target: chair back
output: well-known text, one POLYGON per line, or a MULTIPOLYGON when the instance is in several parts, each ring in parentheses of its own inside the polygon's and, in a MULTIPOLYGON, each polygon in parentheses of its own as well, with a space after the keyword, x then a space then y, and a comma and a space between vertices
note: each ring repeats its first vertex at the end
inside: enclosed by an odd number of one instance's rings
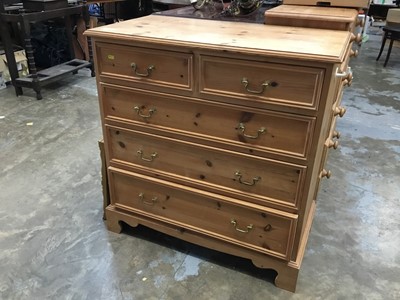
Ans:
POLYGON ((400 8, 391 8, 393 9, 389 9, 388 12, 386 19, 386 22, 391 23, 400 23, 400 8))

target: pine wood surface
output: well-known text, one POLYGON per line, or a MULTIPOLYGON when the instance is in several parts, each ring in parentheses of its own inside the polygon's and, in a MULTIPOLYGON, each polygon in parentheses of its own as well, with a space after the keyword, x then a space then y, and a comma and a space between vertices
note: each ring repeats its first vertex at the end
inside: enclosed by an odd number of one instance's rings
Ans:
POLYGON ((107 224, 110 230, 120 231, 119 220, 132 226, 143 225, 204 246, 251 259, 255 265, 264 268, 273 268, 279 273, 274 283, 283 288, 294 291, 314 212, 318 186, 329 150, 333 148, 329 140, 333 137, 334 124, 341 109, 338 105, 346 78, 335 75, 347 67, 352 42, 350 32, 342 31, 186 19, 158 16, 151 16, 89 30, 85 33, 93 37, 96 62, 98 88, 112 203, 106 208, 107 224), (259 35, 260 30, 266 30, 266 35, 259 35))
POLYGON ((280 15, 295 16, 298 18, 311 19, 322 21, 353 22, 358 15, 358 11, 356 9, 335 7, 312 6, 292 5, 281 5, 268 10, 264 13, 268 16, 280 15))
POLYGON ((164 172, 164 177, 174 177, 175 181, 179 181, 183 184, 197 185, 198 188, 206 189, 246 200, 250 202, 258 202, 264 205, 274 202, 280 204, 281 208, 289 207, 296 208, 301 199, 302 184, 307 170, 304 166, 290 164, 279 161, 264 159, 250 155, 245 155, 201 145, 144 133, 139 131, 127 130, 107 126, 106 134, 108 141, 111 162, 121 162, 128 164, 138 172, 145 172, 146 168, 158 177, 164 172), (144 154, 138 155, 137 151, 142 151, 144 154), (235 173, 240 171, 241 177, 235 173))
POLYGON ((354 26, 358 17, 358 10, 351 8, 325 7, 317 6, 290 5, 280 5, 265 12, 265 23, 272 25, 295 26, 302 27, 328 29, 354 31, 354 26))
POLYGON ((315 118, 311 117, 258 109, 248 107, 243 111, 243 107, 229 104, 219 103, 198 99, 194 100, 190 98, 174 95, 173 97, 161 93, 146 91, 140 89, 126 88, 102 83, 102 92, 105 118, 150 127, 172 131, 176 134, 185 134, 196 135, 204 140, 212 138, 213 144, 205 143, 213 146, 217 140, 221 147, 228 148, 227 144, 236 146, 236 151, 248 154, 257 152, 258 156, 268 157, 273 153, 280 155, 282 160, 288 157, 300 158, 297 162, 303 161, 308 158, 315 118), (245 136, 255 136, 260 128, 265 128, 265 132, 256 139, 245 136), (243 133, 239 127, 241 123, 244 127, 243 133), (156 111, 150 116, 151 109, 156 111))
POLYGON ((247 23, 171 17, 167 16, 151 15, 145 17, 129 20, 91 29, 84 32, 89 36, 110 41, 116 38, 120 41, 156 43, 178 46, 193 46, 200 49, 224 51, 230 51, 248 54, 256 54, 263 55, 272 54, 279 57, 336 62, 343 60, 345 53, 344 45, 349 43, 350 37, 348 33, 333 30, 329 31, 311 28, 307 29, 294 27, 274 26, 247 23))
POLYGON ((255 205, 248 205, 237 200, 223 197, 209 193, 194 191, 190 188, 151 178, 142 175, 138 176, 132 173, 110 167, 111 195, 111 204, 128 211, 132 211, 158 220, 200 232, 206 235, 213 236, 230 243, 238 244, 246 248, 254 249, 289 261, 297 216, 255 205), (233 225, 232 220, 238 222, 233 225))

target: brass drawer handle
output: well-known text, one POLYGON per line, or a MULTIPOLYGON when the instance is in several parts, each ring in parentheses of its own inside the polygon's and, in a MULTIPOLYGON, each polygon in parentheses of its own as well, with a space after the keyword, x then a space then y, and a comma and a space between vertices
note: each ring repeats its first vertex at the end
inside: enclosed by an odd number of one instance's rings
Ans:
POLYGON ((157 197, 153 197, 151 200, 147 200, 146 201, 145 196, 143 192, 139 194, 139 197, 143 204, 152 206, 156 203, 158 198, 157 197))
POLYGON ((143 156, 143 152, 142 150, 138 150, 137 152, 140 156, 140 158, 144 161, 150 162, 154 161, 154 159, 158 156, 157 152, 153 152, 150 156, 150 158, 147 158, 143 156))
POLYGON ((242 181, 242 173, 241 175, 240 171, 236 171, 234 175, 235 177, 239 177, 238 178, 239 183, 244 184, 242 185, 253 186, 260 180, 261 180, 261 177, 259 176, 257 176, 252 179, 253 181, 254 182, 250 182, 242 181))
POLYGON ((144 77, 149 77, 154 69, 155 69, 155 66, 153 65, 148 66, 147 68, 147 72, 145 73, 141 73, 137 71, 137 67, 136 63, 132 62, 134 63, 131 63, 131 67, 137 76, 144 77))
POLYGON ((249 84, 249 82, 247 78, 242 78, 242 81, 241 81, 245 88, 247 92, 255 94, 262 94, 265 90, 266 87, 270 85, 271 84, 267 81, 264 81, 261 85, 261 90, 253 90, 248 88, 249 84))
POLYGON ((234 227, 236 231, 243 233, 249 233, 253 228, 253 224, 250 224, 246 226, 246 229, 242 229, 238 228, 237 223, 237 222, 234 218, 233 220, 232 218, 231 223, 234 227))
POLYGON ((347 70, 345 72, 341 72, 338 67, 336 70, 336 74, 335 72, 336 77, 342 78, 343 81, 345 86, 350 86, 352 82, 354 76, 353 75, 353 71, 352 73, 351 67, 347 67, 347 70))
POLYGON ((339 145, 339 142, 338 141, 334 141, 330 139, 327 141, 327 147, 330 148, 337 149, 339 145))
POLYGON ((345 79, 346 78, 350 75, 348 74, 352 74, 352 72, 351 67, 347 67, 347 70, 343 72, 340 71, 338 67, 336 70, 336 74, 335 72, 336 77, 343 78, 345 79))
POLYGON ((342 134, 338 131, 334 130, 332 136, 332 138, 336 138, 339 139, 341 135, 342 134))
POLYGON ((329 179, 330 178, 332 174, 330 170, 323 169, 320 174, 321 179, 322 178, 325 177, 329 179))
POLYGON ((357 49, 355 50, 351 49, 350 52, 350 57, 357 57, 359 55, 359 51, 357 49))
POLYGON ((361 44, 363 38, 361 33, 356 34, 358 35, 352 34, 351 33, 351 37, 350 42, 356 42, 357 44, 361 44))
POLYGON ((339 114, 339 117, 343 117, 346 112, 346 108, 338 106, 339 107, 335 107, 334 110, 334 116, 338 116, 339 114))
POLYGON ((146 115, 142 114, 141 109, 141 107, 137 106, 135 106, 134 109, 140 117, 147 119, 147 118, 151 118, 154 113, 156 112, 156 109, 154 108, 149 109, 148 111, 148 115, 146 115))
POLYGON ((249 135, 244 133, 245 131, 245 125, 243 123, 239 123, 238 129, 243 136, 247 138, 256 139, 260 137, 260 135, 265 133, 266 132, 266 128, 264 127, 262 127, 258 130, 256 135, 249 135))

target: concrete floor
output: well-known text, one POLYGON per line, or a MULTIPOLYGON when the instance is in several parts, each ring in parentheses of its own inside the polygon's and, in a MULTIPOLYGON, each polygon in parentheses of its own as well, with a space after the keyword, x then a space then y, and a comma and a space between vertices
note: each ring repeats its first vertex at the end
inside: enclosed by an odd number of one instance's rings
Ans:
POLYGON ((375 62, 380 40, 378 36, 372 36, 363 46, 360 56, 351 62, 355 75, 354 84, 345 90, 343 103, 349 110, 336 126, 342 133, 339 149, 330 153, 327 167, 333 171, 332 179, 323 181, 318 200, 317 210, 299 277, 296 294, 276 288, 272 283, 273 273, 259 270, 247 261, 198 247, 146 229, 127 229, 120 235, 108 232, 102 219, 102 199, 99 152, 97 142, 101 135, 95 80, 85 71, 46 88, 43 92, 44 100, 36 101, 31 90, 25 90, 25 95, 17 98, 12 87, 0 91, 0 132, 0 299, 263 299, 400 299, 400 116, 400 48, 394 48, 388 67, 383 69, 383 61, 375 62))

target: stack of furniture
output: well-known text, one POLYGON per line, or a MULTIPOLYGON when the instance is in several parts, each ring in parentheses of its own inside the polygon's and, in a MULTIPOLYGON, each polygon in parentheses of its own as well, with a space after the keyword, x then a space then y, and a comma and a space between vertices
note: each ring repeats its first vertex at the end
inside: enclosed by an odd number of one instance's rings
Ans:
MULTIPOLYGON (((67 1, 26 1, 27 9, 16 5, 20 0, 0 0, 0 33, 1 39, 4 45, 11 80, 17 95, 23 95, 22 87, 31 88, 36 92, 36 97, 38 100, 42 99, 41 88, 45 85, 58 80, 68 74, 76 73, 79 69, 86 68, 92 68, 91 56, 91 47, 89 47, 89 56, 88 60, 74 59, 72 27, 72 18, 75 16, 83 17, 87 22, 88 18, 85 4, 69 5, 67 1), (65 27, 67 36, 69 43, 69 51, 71 55, 71 60, 67 62, 41 70, 37 69, 34 58, 34 51, 31 41, 31 23, 36 22, 43 21, 56 18, 63 18, 65 22, 65 27), (14 28, 14 35, 21 35, 23 42, 23 46, 26 52, 30 76, 25 77, 19 77, 17 66, 14 55, 13 40, 10 34, 9 28, 14 28)), ((93 68, 92 75, 94 76, 93 68)))
POLYGON ((258 267, 274 269, 278 272, 275 285, 294 292, 313 217, 320 179, 332 175, 325 167, 328 150, 337 147, 340 134, 335 129, 336 120, 344 115, 346 109, 341 106, 342 88, 352 82, 352 74, 348 66, 349 58, 356 54, 351 47, 356 38, 350 30, 356 26, 356 17, 339 25, 347 30, 322 29, 206 20, 154 15, 92 29, 86 32, 94 44, 95 62, 111 203, 106 208, 107 225, 110 231, 121 232, 121 221, 132 226, 143 225, 193 243, 249 259, 258 267))

